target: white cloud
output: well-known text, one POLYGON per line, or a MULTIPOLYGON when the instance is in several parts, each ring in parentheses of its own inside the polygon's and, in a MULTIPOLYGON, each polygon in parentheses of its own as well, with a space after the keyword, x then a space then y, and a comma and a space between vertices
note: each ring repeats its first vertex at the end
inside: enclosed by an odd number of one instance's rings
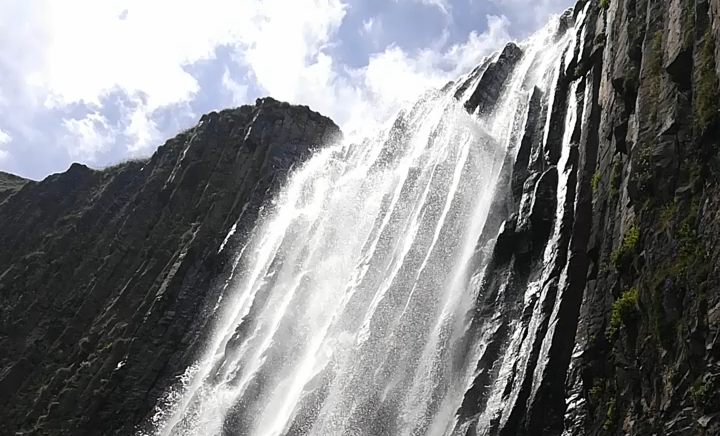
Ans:
MULTIPOLYGON (((0 41, 13 41, 0 44, 0 70, 11 72, 17 83, 0 82, 0 109, 14 112, 12 122, 27 140, 35 133, 31 125, 37 112, 70 108, 81 102, 91 109, 88 115, 68 117, 61 123, 66 134, 61 141, 72 157, 91 161, 120 138, 130 154, 144 154, 157 145, 164 135, 152 117, 156 111, 171 108, 185 115, 191 114, 190 105, 200 91, 200 84, 185 68, 201 60, 214 60, 216 47, 227 47, 232 54, 233 69, 225 65, 222 83, 237 104, 247 100, 250 85, 275 98, 308 105, 332 117, 347 130, 360 129, 385 121, 385 117, 429 87, 439 87, 476 64, 480 58, 509 38, 505 18, 489 17, 489 28, 484 34, 471 34, 465 42, 440 51, 435 47, 408 53, 393 45, 371 56, 367 66, 350 69, 332 57, 338 30, 350 6, 339 0, 206 0, 202 5, 186 0, 70 0, 9 0, 0 2, 0 41), (103 108, 104 98, 119 92, 126 100, 120 106, 120 120, 110 121, 103 108), (229 72, 243 70, 239 78, 229 72)), ((449 5, 443 0, 421 0, 448 13, 449 5)), ((369 31, 375 24, 371 19, 363 26, 369 31)))
POLYGON ((68 153, 71 157, 85 159, 89 159, 105 148, 111 145, 115 132, 108 126, 107 122, 103 116, 97 113, 92 113, 81 119, 70 119, 64 120, 64 125, 68 133, 61 139, 61 143, 68 149, 68 153))
POLYGON ((0 130, 0 145, 2 145, 10 143, 12 141, 12 137, 6 132, 2 130, 0 130))
POLYGON ((429 6, 437 7, 441 12, 447 16, 450 16, 451 10, 451 6, 448 0, 395 0, 396 2, 405 1, 412 1, 423 4, 429 6))
POLYGON ((247 102, 248 96, 248 86, 237 81, 232 77, 230 72, 228 68, 226 68, 222 79, 223 86, 232 94, 232 99, 233 103, 237 105, 241 105, 247 102))
POLYGON ((378 27, 374 18, 370 18, 368 19, 363 21, 362 26, 360 30, 360 34, 363 35, 367 35, 371 33, 372 33, 373 29, 378 27))
MULTIPOLYGON (((575 0, 489 0, 500 7, 510 16, 514 22, 526 28, 521 34, 528 35, 534 31, 538 25, 543 25, 547 20, 549 15, 556 13, 575 4, 575 0)), ((479 3, 487 2, 488 0, 472 0, 472 2, 479 3)))
MULTIPOLYGON (((4 130, 0 130, 0 145, 5 145, 10 143, 13 139, 8 133, 3 131, 4 130)), ((1 149, 0 150, 0 163, 9 159, 9 152, 5 150, 1 149)))

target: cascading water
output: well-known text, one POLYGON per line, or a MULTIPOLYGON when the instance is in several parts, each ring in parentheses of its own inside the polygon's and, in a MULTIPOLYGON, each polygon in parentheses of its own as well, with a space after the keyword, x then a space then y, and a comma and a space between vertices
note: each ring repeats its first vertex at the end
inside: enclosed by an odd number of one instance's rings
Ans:
MULTIPOLYGON (((429 92, 409 110, 401 112, 392 127, 375 139, 358 145, 340 144, 324 148, 293 173, 273 204, 268 206, 246 244, 238 253, 232 274, 218 308, 218 320, 203 358, 193 366, 156 416, 156 435, 425 435, 464 434, 468 424, 456 418, 466 392, 477 377, 476 367, 500 319, 472 320, 486 262, 476 253, 493 245, 482 237, 509 158, 513 158, 530 96, 536 86, 546 92, 561 69, 560 57, 575 46, 573 30, 559 36, 557 19, 520 46, 523 54, 505 81, 500 96, 487 113, 468 113, 465 104, 480 82, 481 69, 443 92, 429 92), (468 334, 471 324, 480 326, 478 334, 468 334)), ((491 420, 504 409, 500 396, 516 355, 505 354, 488 391, 481 419, 491 420)), ((523 347, 519 334, 510 334, 510 350, 523 347)))

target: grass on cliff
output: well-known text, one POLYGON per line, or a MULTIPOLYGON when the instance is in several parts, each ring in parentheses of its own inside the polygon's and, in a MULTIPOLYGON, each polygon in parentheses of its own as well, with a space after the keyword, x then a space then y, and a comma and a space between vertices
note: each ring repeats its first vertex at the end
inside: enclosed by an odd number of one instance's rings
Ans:
POLYGON ((720 399, 720 395, 718 393, 720 386, 717 386, 720 376, 714 376, 707 374, 696 379, 689 389, 690 398, 696 407, 702 409, 705 413, 710 413, 717 410, 720 399))
POLYGON ((613 267, 617 268, 626 262, 631 257, 634 252, 635 247, 639 239, 639 228, 633 223, 626 231, 621 244, 611 255, 611 262, 613 267))
POLYGON ((150 162, 150 157, 130 157, 132 158, 127 158, 111 164, 101 167, 96 170, 101 171, 110 171, 119 169, 123 167, 134 163, 143 164, 150 162))
POLYGON ((648 284, 652 301, 650 317, 657 338, 660 345, 665 348, 670 348, 676 340, 676 330, 679 326, 670 321, 665 315, 665 308, 664 303, 667 293, 679 294, 685 289, 696 289, 698 299, 703 299, 703 282, 707 279, 707 275, 713 266, 708 263, 705 254, 705 247, 696 229, 699 212, 697 199, 691 199, 689 203, 682 202, 679 198, 675 198, 660 210, 658 226, 671 235, 671 251, 653 268, 647 272, 648 284))
POLYGON ((9 190, 16 191, 23 187, 29 180, 4 172, 0 172, 0 191, 4 191, 9 190))
POLYGON ((605 420, 603 424, 603 428, 606 432, 613 428, 616 416, 615 410, 616 406, 615 399, 612 399, 608 402, 606 416, 605 420))
POLYGON ((606 338, 611 341, 616 335, 623 324, 628 324, 634 319, 638 312, 637 302, 638 298, 638 289, 636 285, 623 292, 619 299, 614 302, 611 313, 610 322, 606 332, 606 338))
POLYGON ((591 181, 591 185, 593 194, 596 194, 599 182, 601 175, 599 168, 594 174, 591 181))
POLYGON ((715 74, 714 67, 714 60, 712 36, 709 28, 704 37, 705 40, 700 54, 699 63, 697 70, 697 83, 694 96, 693 95, 694 116, 696 125, 702 129, 706 128, 718 113, 718 80, 715 74))

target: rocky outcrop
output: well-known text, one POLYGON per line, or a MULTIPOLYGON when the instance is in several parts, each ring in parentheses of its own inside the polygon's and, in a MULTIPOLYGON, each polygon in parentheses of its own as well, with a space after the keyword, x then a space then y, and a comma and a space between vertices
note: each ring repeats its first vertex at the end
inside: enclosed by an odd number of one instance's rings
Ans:
POLYGON ((265 97, 254 105, 205 114, 196 126, 168 141, 148 160, 130 161, 99 171, 74 163, 65 173, 53 175, 40 182, 27 182, 4 174, 0 186, 0 229, 0 420, 3 434, 127 435, 146 418, 172 380, 185 370, 201 342, 209 306, 216 304, 224 268, 261 211, 263 202, 278 189, 289 169, 305 160, 313 149, 337 138, 340 130, 332 121, 302 106, 293 106, 265 97))
POLYGON ((600 132, 592 205, 592 225, 587 248, 590 260, 577 333, 576 353, 568 380, 569 392, 576 397, 576 406, 568 416, 575 434, 638 434, 695 435, 720 433, 720 400, 717 382, 720 378, 717 307, 720 302, 717 238, 717 202, 719 126, 718 121, 718 90, 720 34, 720 1, 674 1, 667 2, 612 0, 592 9, 586 39, 596 41, 599 55, 587 74, 601 76, 595 104, 602 109, 602 116, 587 128, 600 132))
MULTIPOLYGON (((471 330, 484 345, 474 380, 458 413, 463 435, 720 435, 720 251, 718 243, 720 161, 717 152, 720 141, 718 81, 720 73, 720 1, 688 1, 582 0, 558 21, 558 36, 571 27, 567 21, 578 20, 577 45, 547 94, 538 88, 531 92, 508 178, 494 204, 512 204, 503 215, 493 208, 496 218, 503 218, 482 284, 471 330)), ((501 85, 508 73, 494 75, 501 85)), ((493 74, 492 65, 483 71, 493 74)))
POLYGON ((0 204, 8 197, 12 194, 19 190, 28 180, 9 173, 0 172, 0 204))
MULTIPOLYGON (((491 62, 482 70, 482 74, 470 97, 464 105, 468 111, 484 114, 494 107, 498 100, 506 80, 517 63, 522 56, 522 52, 518 46, 511 42, 504 48, 495 61, 491 62)), ((458 94, 462 92, 465 87, 461 87, 457 92, 458 94)))

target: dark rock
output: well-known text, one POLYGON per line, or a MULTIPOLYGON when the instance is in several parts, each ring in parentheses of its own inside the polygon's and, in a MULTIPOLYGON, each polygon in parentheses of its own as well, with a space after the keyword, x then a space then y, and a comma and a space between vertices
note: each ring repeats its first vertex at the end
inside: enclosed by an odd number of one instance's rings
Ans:
POLYGON ((4 435, 24 431, 39 434, 132 434, 176 376, 184 371, 202 340, 211 307, 217 299, 225 263, 252 227, 264 200, 274 193, 291 167, 305 160, 314 149, 340 137, 339 129, 332 121, 308 109, 264 98, 251 105, 203 115, 198 125, 164 143, 150 159, 126 162, 98 171, 79 164, 37 183, 2 174, 2 193, 13 192, 0 205, 0 387, 0 418, 4 435), (220 253, 219 248, 235 223, 238 229, 220 253))
POLYGON ((0 204, 8 197, 21 189, 29 180, 19 177, 15 175, 3 172, 0 172, 0 204))
POLYGON ((496 60, 488 65, 470 97, 465 104, 465 108, 471 113, 477 112, 482 115, 496 105, 501 93, 502 87, 515 66, 522 56, 522 51, 515 43, 509 43, 505 47, 496 60))

